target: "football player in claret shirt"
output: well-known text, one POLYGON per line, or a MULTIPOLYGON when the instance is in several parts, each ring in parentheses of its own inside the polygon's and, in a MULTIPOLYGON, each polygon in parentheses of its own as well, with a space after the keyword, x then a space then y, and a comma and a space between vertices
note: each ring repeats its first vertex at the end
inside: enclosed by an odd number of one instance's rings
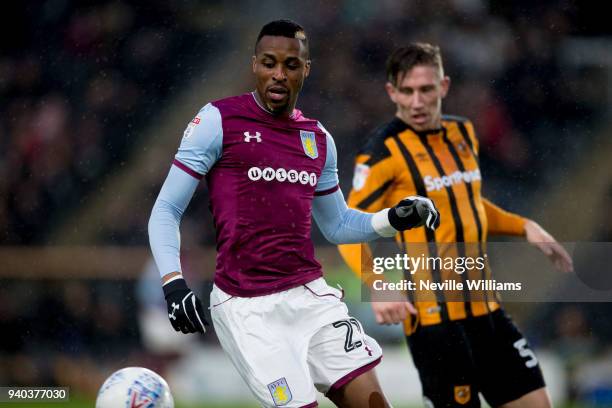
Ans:
POLYGON ((336 404, 343 407, 389 407, 373 370, 383 355, 376 341, 366 335, 360 323, 349 315, 340 291, 326 284, 310 238, 312 216, 328 241, 335 243, 362 242, 395 235, 399 231, 422 226, 435 230, 439 220, 437 211, 429 199, 414 196, 403 198, 390 208, 371 214, 348 208, 338 186, 336 151, 332 137, 318 121, 306 117, 295 107, 298 95, 310 69, 308 42, 304 30, 295 22, 280 20, 265 25, 257 38, 253 63, 256 91, 207 103, 188 125, 168 175, 154 206, 149 223, 150 245, 161 275, 170 321, 175 329, 185 333, 206 331, 200 302, 182 277, 179 259, 179 222, 200 179, 206 177, 216 230, 217 262, 210 302, 213 325, 225 352, 260 403, 265 406, 316 407, 316 390, 323 392, 336 404))
MULTIPOLYGON (((442 100, 449 90, 450 80, 444 73, 439 47, 429 44, 418 43, 396 49, 388 59, 386 91, 397 110, 394 118, 374 132, 357 158, 352 190, 348 199, 348 206, 375 213, 398 197, 416 194, 430 198, 439 210, 442 222, 438 230, 418 229, 398 232, 396 239, 410 256, 419 256, 423 248, 435 257, 434 251, 455 251, 454 256, 482 256, 488 235, 498 234, 523 236, 548 256, 558 269, 569 272, 572 268, 571 258, 559 243, 535 222, 503 210, 481 196, 481 175, 478 163, 478 144, 472 123, 465 118, 442 115, 442 100)), ((471 291, 462 294, 462 299, 447 299, 445 291, 437 291, 436 297, 422 289, 407 293, 415 302, 403 301, 371 302, 377 322, 384 324, 396 324, 402 322, 412 356, 419 373, 427 406, 442 407, 480 407, 479 392, 493 407, 549 407, 550 402, 537 360, 523 336, 504 312, 495 293, 471 291)), ((367 245, 343 245, 340 250, 347 263, 368 282, 372 276, 367 270, 361 271, 363 249, 365 258, 370 255, 367 245)), ((440 281, 440 270, 419 270, 412 278, 420 289, 419 280, 440 281)))

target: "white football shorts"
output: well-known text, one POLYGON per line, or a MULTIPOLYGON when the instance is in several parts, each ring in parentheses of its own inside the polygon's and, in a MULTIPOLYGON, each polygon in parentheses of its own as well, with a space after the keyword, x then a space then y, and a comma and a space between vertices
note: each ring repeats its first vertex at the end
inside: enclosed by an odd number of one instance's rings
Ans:
POLYGON ((360 323, 349 315, 340 290, 328 286, 322 277, 304 285, 281 292, 263 296, 246 298, 231 296, 214 285, 211 294, 211 314, 216 333, 224 350, 255 396, 264 407, 317 407, 316 390, 325 393, 341 387, 354 378, 376 366, 382 358, 382 350, 376 341, 365 334, 360 323))

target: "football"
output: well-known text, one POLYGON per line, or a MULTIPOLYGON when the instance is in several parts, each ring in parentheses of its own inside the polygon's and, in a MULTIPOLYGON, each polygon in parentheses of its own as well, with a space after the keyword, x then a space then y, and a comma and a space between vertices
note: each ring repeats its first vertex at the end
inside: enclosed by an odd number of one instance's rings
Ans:
POLYGON ((162 377, 153 371, 142 367, 128 367, 119 370, 110 375, 102 385, 98 393, 95 408, 118 408, 120 407, 131 408, 137 407, 142 408, 174 408, 174 401, 167 383, 162 377))

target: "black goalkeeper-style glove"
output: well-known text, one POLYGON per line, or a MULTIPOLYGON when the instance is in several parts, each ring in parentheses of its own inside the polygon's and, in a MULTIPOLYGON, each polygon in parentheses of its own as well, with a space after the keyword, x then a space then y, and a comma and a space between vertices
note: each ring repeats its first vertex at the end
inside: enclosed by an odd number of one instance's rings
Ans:
POLYGON ((185 280, 181 278, 169 282, 163 285, 164 296, 167 302, 168 314, 170 322, 175 330, 185 333, 194 333, 196 332, 205 333, 208 323, 205 319, 201 302, 187 286, 185 280))
POLYGON ((399 231, 415 228, 423 225, 428 228, 434 230, 440 225, 440 216, 438 210, 430 199, 419 196, 410 196, 401 200, 396 206, 389 209, 388 214, 388 221, 392 227, 399 231))

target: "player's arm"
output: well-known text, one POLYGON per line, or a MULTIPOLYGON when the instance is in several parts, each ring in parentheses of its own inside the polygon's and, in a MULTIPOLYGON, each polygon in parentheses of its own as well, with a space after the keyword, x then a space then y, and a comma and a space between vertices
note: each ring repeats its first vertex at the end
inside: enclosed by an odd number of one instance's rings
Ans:
MULTIPOLYGON (((357 157, 355 161, 352 188, 348 197, 347 202, 349 207, 372 213, 377 212, 385 208, 388 201, 388 195, 393 189, 397 179, 395 162, 385 143, 374 135, 369 143, 357 157)), ((368 244, 348 244, 338 246, 339 251, 344 260, 357 277, 365 282, 364 277, 372 274, 362 274, 362 259, 364 265, 371 265, 371 251, 368 244)))
POLYGON ((326 161, 317 185, 313 202, 313 216, 317 224, 328 241, 335 244, 340 244, 370 241, 382 237, 391 237, 400 231, 424 225, 433 229, 437 227, 438 213, 430 199, 416 196, 407 197, 392 208, 385 208, 373 214, 348 208, 343 196, 339 189, 337 170, 337 154, 334 141, 330 134, 320 125, 319 125, 326 134, 327 140, 326 161))
MULTIPOLYGON (((328 148, 326 164, 317 188, 318 195, 313 202, 313 215, 320 229, 330 242, 338 244, 343 243, 368 241, 381 237, 390 237, 395 235, 398 231, 416 227, 424 224, 429 228, 436 228, 439 224, 439 217, 437 211, 430 200, 422 197, 413 197, 403 200, 394 207, 390 209, 381 204, 374 214, 349 208, 338 188, 338 182, 336 164, 336 152, 332 137, 328 133, 328 148)), ((416 313, 414 307, 408 302, 373 302, 372 306, 377 322, 384 324, 398 323, 405 319, 408 313, 416 313)), ((352 270, 361 278, 361 264, 360 245, 342 245, 341 254, 349 256, 348 260, 352 270)), ((383 200, 373 200, 365 198, 369 202, 383 203, 383 200)), ((364 243, 365 250, 369 252, 369 247, 364 243)), ((370 206, 367 210, 371 211, 374 207, 370 206)))
MULTIPOLYGON (((505 235, 524 236, 528 242, 537 247, 548 256, 558 269, 567 272, 573 269, 572 261, 569 255, 561 245, 551 235, 535 222, 519 215, 506 211, 484 198, 483 203, 488 221, 487 233, 491 235, 505 235)), ((478 156, 479 145, 473 125, 470 121, 464 122, 467 130, 469 141, 475 155, 478 156)))
POLYGON ((534 221, 504 210, 494 204, 487 199, 483 199, 483 202, 487 216, 488 222, 488 232, 491 234, 498 234, 524 236, 528 242, 542 251, 550 260, 558 270, 565 272, 569 272, 573 270, 573 262, 570 256, 564 248, 554 237, 538 224, 534 221))
POLYGON ((332 193, 317 197, 313 200, 313 217, 326 239, 334 244, 343 244, 370 241, 383 237, 391 237, 401 231, 422 226, 433 229, 437 227, 438 212, 431 200, 417 196, 408 197, 402 200, 395 206, 391 208, 386 208, 374 214, 348 208, 341 191, 338 189, 332 193))
MULTIPOLYGON (((392 191, 399 176, 396 172, 396 165, 391 154, 385 144, 379 140, 366 148, 364 152, 358 155, 355 162, 352 188, 347 201, 349 207, 369 212, 379 212, 389 201, 388 196, 392 191)), ((370 246, 365 243, 360 244, 338 245, 339 251, 344 260, 352 271, 366 286, 370 287, 373 280, 384 279, 384 275, 378 275, 371 272, 372 255, 370 246)), ((410 313, 416 314, 417 312, 414 306, 408 301, 390 301, 378 302, 372 301, 371 305, 377 324, 398 324, 405 320, 410 313)))
POLYGON ((171 168, 154 205, 148 225, 150 246, 162 280, 164 294, 168 305, 168 312, 170 321, 175 330, 186 333, 199 331, 203 333, 207 324, 204 318, 201 302, 188 287, 182 275, 180 260, 180 222, 200 180, 221 156, 222 144, 222 131, 220 113, 211 105, 206 105, 187 127, 171 168))
POLYGON ((488 222, 488 234, 493 235, 509 235, 520 236, 525 235, 525 226, 527 219, 517 214, 504 210, 487 199, 482 199, 488 222))

